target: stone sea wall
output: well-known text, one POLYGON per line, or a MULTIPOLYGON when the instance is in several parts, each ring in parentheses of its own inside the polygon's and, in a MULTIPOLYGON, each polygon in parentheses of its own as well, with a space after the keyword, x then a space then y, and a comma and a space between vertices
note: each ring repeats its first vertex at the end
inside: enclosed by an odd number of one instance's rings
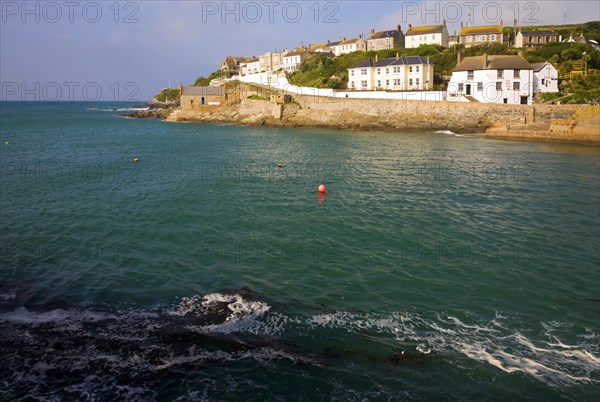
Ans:
POLYGON ((243 99, 203 113, 186 113, 178 111, 170 115, 167 121, 189 121, 226 122, 238 124, 298 127, 310 126, 344 129, 388 131, 420 130, 425 131, 449 130, 458 133, 474 133, 497 138, 515 138, 556 141, 600 143, 600 106, 570 105, 497 105, 493 104, 413 101, 392 101, 384 99, 361 99, 321 97, 306 95, 294 95, 292 103, 280 104, 265 100, 243 99))

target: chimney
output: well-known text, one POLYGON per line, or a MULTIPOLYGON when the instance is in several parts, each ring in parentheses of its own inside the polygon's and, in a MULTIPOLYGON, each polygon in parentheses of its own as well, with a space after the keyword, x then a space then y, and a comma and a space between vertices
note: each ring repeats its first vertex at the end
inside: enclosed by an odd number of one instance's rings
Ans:
POLYGON ((378 54, 375 54, 375 62, 378 62, 378 54))
POLYGON ((362 39, 362 34, 359 34, 359 39, 362 39))
POLYGON ((446 21, 444 18, 443 22, 443 26, 446 27, 446 21))
POLYGON ((409 29, 412 29, 412 24, 407 25, 409 26, 409 29))
POLYGON ((464 25, 462 21, 461 24, 461 29, 464 28, 464 25))
POLYGON ((375 32, 375 29, 372 29, 371 32, 372 36, 375 32))
POLYGON ((499 25, 501 28, 503 25, 503 21, 501 18, 499 25))
POLYGON ((427 64, 430 65, 431 63, 430 62, 430 58, 428 55, 427 60, 427 64))
POLYGON ((487 53, 484 53, 482 57, 483 61, 483 68, 484 70, 487 69, 488 61, 488 57, 487 53))
POLYGON ((559 35, 558 41, 559 43, 562 42, 562 35, 559 35))
POLYGON ((462 62, 463 58, 463 56, 462 52, 459 51, 457 55, 457 64, 460 64, 462 62))
POLYGON ((401 25, 398 24, 397 27, 397 31, 400 32, 401 30, 401 25))
POLYGON ((330 42, 330 40, 327 40, 327 44, 331 43, 330 42))
POLYGON ((399 59, 400 55, 399 51, 397 51, 396 54, 396 59, 399 59))

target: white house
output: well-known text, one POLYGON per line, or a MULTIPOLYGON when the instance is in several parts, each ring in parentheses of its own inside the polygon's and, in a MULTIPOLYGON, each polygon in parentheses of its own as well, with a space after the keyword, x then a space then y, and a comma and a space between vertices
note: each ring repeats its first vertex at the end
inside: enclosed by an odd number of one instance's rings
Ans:
POLYGON ((471 101, 476 101, 485 103, 526 104, 532 104, 534 88, 533 67, 521 56, 497 55, 487 55, 463 58, 459 53, 459 61, 453 72, 448 87, 448 100, 464 97, 471 101))
POLYGON ((444 20, 442 25, 438 25, 414 27, 409 23, 409 29, 405 35, 405 48, 415 48, 425 44, 435 44, 447 47, 449 46, 449 35, 446 26, 446 21, 444 20))
POLYGON ((241 75, 253 74, 261 72, 260 71, 260 63, 258 58, 253 58, 248 61, 243 63, 240 63, 239 68, 241 75))
POLYGON ((543 62, 541 63, 531 63, 533 69, 533 73, 534 93, 543 92, 559 92, 558 85, 558 71, 551 63, 547 62, 543 62))
POLYGON ((297 70, 300 65, 310 54, 310 52, 304 49, 300 49, 285 54, 283 57, 283 69, 287 72, 293 72, 297 70))
POLYGON ((363 39, 361 34, 358 38, 349 39, 343 38, 340 42, 331 43, 329 46, 333 48, 333 51, 336 57, 343 54, 351 53, 357 51, 362 51, 366 50, 366 43, 363 39))
POLYGON ((433 75, 434 67, 429 58, 424 58, 420 56, 413 56, 389 58, 379 60, 376 54, 375 60, 371 59, 362 61, 352 66, 348 69, 348 74, 349 80, 348 85, 349 89, 354 90, 368 91, 373 90, 389 90, 393 91, 410 90, 427 90, 433 87, 433 75))

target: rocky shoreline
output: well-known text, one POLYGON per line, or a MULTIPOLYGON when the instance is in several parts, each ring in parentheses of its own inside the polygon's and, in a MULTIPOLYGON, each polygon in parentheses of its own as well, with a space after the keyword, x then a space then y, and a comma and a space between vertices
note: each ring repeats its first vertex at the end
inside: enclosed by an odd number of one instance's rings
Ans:
POLYGON ((457 134, 473 134, 493 138, 551 141, 600 145, 600 106, 568 105, 500 105, 476 103, 429 102, 410 101, 392 102, 383 100, 347 99, 331 99, 308 96, 296 96, 291 103, 282 104, 265 100, 242 99, 203 111, 184 111, 175 105, 148 106, 150 111, 130 113, 123 116, 134 118, 160 118, 170 122, 198 122, 280 127, 311 127, 368 131, 450 131, 457 134))
POLYGON ((119 116, 126 118, 153 118, 166 120, 170 114, 174 111, 179 108, 179 103, 164 103, 153 101, 148 103, 140 107, 147 108, 149 109, 146 111, 138 111, 130 113, 122 114, 119 116))

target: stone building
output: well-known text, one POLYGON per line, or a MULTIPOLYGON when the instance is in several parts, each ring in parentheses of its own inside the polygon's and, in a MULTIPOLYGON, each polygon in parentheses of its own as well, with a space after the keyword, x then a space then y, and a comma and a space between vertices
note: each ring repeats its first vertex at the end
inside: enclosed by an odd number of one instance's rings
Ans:
POLYGON ((405 47, 405 36, 401 29, 401 25, 397 25, 396 30, 391 30, 376 32, 372 28, 371 33, 367 41, 367 50, 372 51, 376 50, 391 49, 400 49, 405 47))
POLYGON ((201 111, 220 106, 222 104, 227 100, 227 95, 223 86, 181 86, 181 95, 180 102, 182 111, 201 111))
POLYGON ((467 47, 489 43, 503 43, 503 24, 501 19, 499 25, 485 26, 473 26, 464 27, 463 23, 461 23, 461 29, 459 35, 459 42, 467 47))
POLYGON ((533 48, 540 47, 547 43, 556 42, 558 37, 556 33, 550 30, 532 31, 524 31, 519 29, 517 34, 515 38, 515 48, 533 48))

